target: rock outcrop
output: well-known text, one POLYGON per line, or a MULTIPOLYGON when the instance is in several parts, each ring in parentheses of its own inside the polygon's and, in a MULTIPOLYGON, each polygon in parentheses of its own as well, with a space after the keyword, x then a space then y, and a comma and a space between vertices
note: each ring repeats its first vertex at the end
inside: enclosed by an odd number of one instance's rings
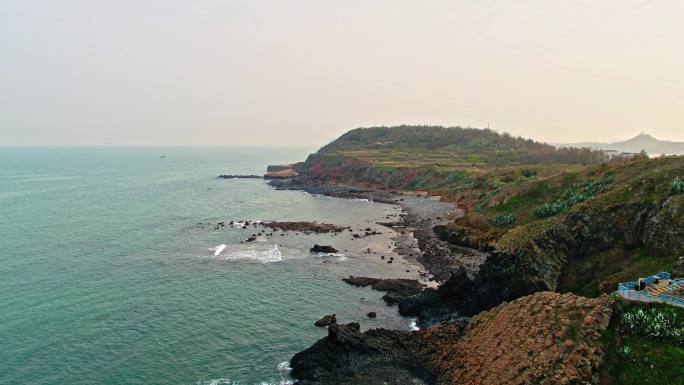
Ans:
POLYGON ((330 315, 326 315, 324 316, 320 319, 315 322, 314 325, 318 327, 327 327, 331 325, 336 323, 336 314, 332 314, 330 315))
POLYGON ((351 285, 359 287, 371 286, 375 290, 388 292, 381 298, 389 305, 392 305, 403 302, 419 293, 427 287, 418 281, 413 279, 400 279, 396 278, 384 279, 365 277, 359 277, 351 276, 347 278, 343 278, 343 281, 351 285))
POLYGON ((542 231, 531 231, 526 228, 517 228, 506 234, 498 243, 478 272, 468 290, 455 297, 449 297, 452 305, 458 307, 460 314, 472 315, 507 301, 539 291, 558 290, 569 264, 578 263, 584 258, 617 247, 628 250, 643 248, 654 256, 681 255, 684 251, 684 230, 682 213, 678 211, 683 205, 673 203, 679 196, 669 198, 662 202, 651 202, 640 200, 621 202, 610 196, 603 196, 559 218, 550 218, 542 231))
POLYGON ((269 165, 266 172, 263 177, 265 179, 284 179, 293 178, 299 176, 299 173, 294 169, 294 165, 289 164, 287 165, 269 165))
POLYGON ((361 332, 358 324, 331 325, 327 336, 308 349, 295 355, 291 361, 292 375, 303 385, 366 384, 429 384, 452 385, 471 384, 478 385, 519 384, 581 384, 591 382, 593 375, 603 362, 600 334, 607 328, 612 315, 612 300, 607 297, 589 299, 569 294, 542 292, 501 305, 475 317, 468 323, 464 320, 443 322, 428 329, 415 332, 377 329, 361 332))
POLYGON ((608 327, 612 314, 612 300, 607 297, 590 299, 573 295, 550 292, 541 292, 496 307, 473 318, 461 338, 455 343, 436 350, 434 354, 428 356, 429 368, 439 384, 508 385, 537 384, 578 384, 591 383, 594 375, 603 363, 603 352, 600 340, 601 333, 608 327))
POLYGON ((265 227, 278 231, 278 230, 287 231, 299 231, 307 233, 318 233, 341 232, 349 228, 350 227, 340 226, 325 223, 301 221, 302 222, 284 221, 274 221, 270 222, 266 222, 260 223, 265 227))
POLYGON ((338 250, 331 246, 325 245, 319 245, 315 244, 310 250, 310 252, 315 253, 324 253, 329 254, 338 252, 338 250))

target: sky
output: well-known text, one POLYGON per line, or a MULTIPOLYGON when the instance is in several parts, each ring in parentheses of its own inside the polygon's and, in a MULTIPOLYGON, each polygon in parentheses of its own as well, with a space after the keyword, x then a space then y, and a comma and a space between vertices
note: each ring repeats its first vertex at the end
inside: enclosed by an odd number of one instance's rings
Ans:
POLYGON ((483 127, 553 143, 624 140, 644 131, 660 139, 684 141, 684 1, 483 0, 419 1, 386 0, 301 1, 241 0, 81 0, 0 0, 0 145, 323 145, 351 128, 379 125, 418 124, 483 127))

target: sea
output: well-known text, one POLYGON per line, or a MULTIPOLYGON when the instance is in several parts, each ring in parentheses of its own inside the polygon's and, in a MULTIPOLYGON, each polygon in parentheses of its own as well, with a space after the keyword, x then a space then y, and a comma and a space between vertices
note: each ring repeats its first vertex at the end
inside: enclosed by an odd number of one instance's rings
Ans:
POLYGON ((376 224, 399 215, 400 207, 362 200, 337 199, 298 191, 277 191, 261 179, 216 179, 219 174, 263 174, 267 165, 300 161, 315 149, 288 147, 103 147, 0 148, 0 384, 220 384, 243 385, 290 384, 288 359, 328 333, 312 325, 322 315, 335 313, 339 322, 360 322, 363 328, 386 327, 409 330, 413 320, 401 317, 381 300, 382 292, 349 286, 340 279, 350 275, 381 277, 416 277, 420 268, 396 255, 393 265, 380 257, 392 255, 392 230, 376 224), (316 221, 352 227, 354 231, 370 227, 382 234, 354 240, 348 231, 339 235, 291 233, 258 237, 256 242, 243 242, 260 228, 218 226, 219 221, 316 221), (315 254, 308 251, 315 243, 335 246, 337 254, 315 254), (368 311, 377 311, 377 318, 367 318, 368 311))

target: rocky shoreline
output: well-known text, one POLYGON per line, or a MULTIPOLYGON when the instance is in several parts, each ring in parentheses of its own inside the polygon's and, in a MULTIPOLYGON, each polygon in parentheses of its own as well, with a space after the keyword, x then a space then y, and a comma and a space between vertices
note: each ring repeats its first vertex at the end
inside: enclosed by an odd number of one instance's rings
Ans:
POLYGON ((406 384, 422 385, 443 384, 579 384, 594 383, 604 361, 601 334, 606 332, 612 319, 613 300, 607 296, 592 299, 574 295, 527 288, 535 293, 494 302, 481 300, 480 296, 498 297, 482 292, 507 282, 482 282, 483 277, 488 277, 497 259, 507 257, 497 250, 483 251, 455 241, 444 225, 461 216, 462 212, 452 205, 437 200, 399 192, 362 189, 340 185, 310 184, 296 178, 268 182, 276 188, 300 190, 339 198, 364 199, 399 205, 404 209, 400 220, 378 224, 391 228, 401 235, 396 238, 395 251, 407 258, 412 258, 426 268, 437 287, 425 287, 419 281, 365 277, 349 277, 343 280, 351 285, 368 286, 387 293, 382 298, 389 305, 397 305, 400 315, 416 318, 420 331, 373 329, 363 332, 357 323, 339 325, 333 317, 327 319, 328 335, 309 348, 294 355, 291 361, 292 375, 300 385, 330 385, 334 384, 365 385, 406 384), (478 297, 468 298, 470 293, 479 293, 478 297))
MULTIPOLYGON (((389 305, 398 305, 399 314, 417 317, 421 328, 432 326, 441 330, 436 335, 460 335, 469 321, 468 317, 459 317, 455 309, 443 306, 443 297, 457 291, 474 277, 487 254, 476 250, 452 245, 442 239, 432 230, 436 226, 443 225, 463 214, 454 204, 439 201, 437 197, 424 197, 400 192, 363 189, 340 185, 326 185, 306 183, 296 178, 269 180, 270 185, 277 189, 297 190, 315 194, 347 199, 360 199, 402 206, 402 213, 399 220, 377 224, 390 228, 399 234, 395 239, 395 252, 407 259, 416 261, 427 270, 422 279, 431 280, 442 287, 429 287, 415 280, 399 279, 381 279, 369 277, 348 277, 343 281, 356 286, 370 286, 374 289, 386 292, 382 299, 389 305)), ((332 314, 319 321, 316 325, 329 327, 329 335, 309 349, 296 355, 292 360, 293 375, 302 384, 432 384, 431 375, 422 365, 414 350, 419 347, 426 349, 424 342, 414 333, 407 331, 375 329, 362 333, 358 324, 337 325, 332 314), (356 365, 369 366, 366 373, 359 373, 356 365), (341 358, 346 355, 352 358, 341 358)))
POLYGON ((413 259, 425 268, 429 274, 423 277, 441 283, 446 282, 450 277, 452 272, 457 271, 461 268, 465 269, 469 277, 473 278, 479 267, 487 258, 487 254, 474 249, 453 245, 439 238, 433 230, 435 226, 443 225, 462 215, 462 211, 453 204, 440 201, 436 199, 398 192, 356 188, 350 186, 336 185, 312 184, 295 179, 287 179, 271 180, 267 183, 277 189, 303 191, 313 194, 348 199, 362 199, 401 206, 403 210, 400 220, 392 222, 378 222, 379 225, 391 228, 399 234, 395 241, 395 249, 397 253, 409 259, 413 259))
POLYGON ((347 384, 361 385, 410 384, 416 385, 439 384, 459 385, 464 383, 482 385, 517 384, 580 384, 593 382, 593 373, 601 364, 604 354, 601 348, 601 333, 607 329, 612 316, 612 300, 607 297, 593 299, 551 292, 540 292, 509 303, 502 304, 473 318, 456 318, 417 332, 377 329, 361 332, 358 323, 342 325, 332 322, 328 325, 328 335, 309 348, 295 355, 291 361, 292 373, 300 385, 347 384))
POLYGON ((404 289, 397 281, 351 276, 344 281, 386 291, 385 302, 397 305, 399 314, 414 318, 421 330, 415 332, 378 329, 361 332, 360 325, 329 323, 329 336, 292 358, 293 375, 303 384, 530 384, 649 383, 662 377, 654 368, 674 374, 667 362, 681 356, 680 341, 670 341, 667 352, 652 332, 644 342, 623 317, 621 300, 610 297, 619 283, 663 271, 672 271, 684 248, 681 177, 683 168, 682 158, 643 158, 612 164, 598 161, 580 152, 555 152, 548 147, 550 164, 537 157, 519 159, 519 163, 500 162, 499 150, 514 152, 527 145, 533 152, 545 145, 528 140, 516 144, 497 134, 480 144, 479 139, 492 133, 454 129, 404 126, 361 128, 349 132, 309 156, 305 161, 291 166, 300 176, 270 182, 275 188, 299 190, 341 198, 366 199, 402 206, 400 218, 378 224, 394 229, 394 251, 422 265, 435 287, 404 289), (632 356, 664 357, 663 363, 642 365, 631 374, 617 372, 636 363, 632 356), (473 147, 497 151, 491 162, 469 163, 473 147), (457 204, 448 208, 429 195, 440 195, 457 204), (441 154, 434 154, 436 148, 446 149, 441 154))

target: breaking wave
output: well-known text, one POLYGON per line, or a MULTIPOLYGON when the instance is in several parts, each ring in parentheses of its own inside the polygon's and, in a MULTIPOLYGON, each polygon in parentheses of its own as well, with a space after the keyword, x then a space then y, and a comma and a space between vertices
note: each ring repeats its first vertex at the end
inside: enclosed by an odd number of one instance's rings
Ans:
POLYGON ((409 330, 413 331, 417 331, 420 330, 420 327, 418 327, 417 322, 414 318, 409 324, 409 330))
POLYGON ((265 245, 243 246, 245 245, 229 245, 222 244, 209 249, 214 252, 213 257, 223 260, 241 260, 254 261, 264 263, 282 262, 282 253, 275 244, 271 249, 265 245))
POLYGON ((227 246, 224 244, 220 244, 214 248, 214 256, 218 256, 227 246))
MULTIPOLYGON (((294 385, 295 382, 290 376, 291 369, 288 361, 284 361, 279 363, 277 367, 280 379, 274 382, 263 381, 253 385, 294 385)), ((246 385, 248 384, 238 381, 233 381, 228 378, 220 378, 203 381, 198 381, 195 385, 246 385)))

